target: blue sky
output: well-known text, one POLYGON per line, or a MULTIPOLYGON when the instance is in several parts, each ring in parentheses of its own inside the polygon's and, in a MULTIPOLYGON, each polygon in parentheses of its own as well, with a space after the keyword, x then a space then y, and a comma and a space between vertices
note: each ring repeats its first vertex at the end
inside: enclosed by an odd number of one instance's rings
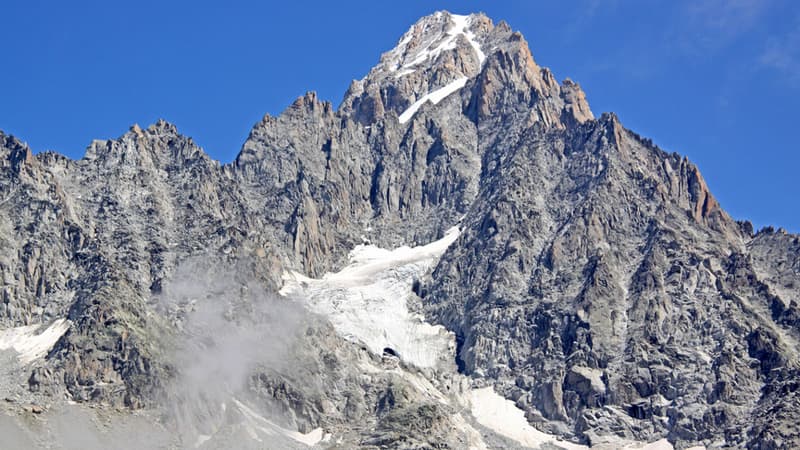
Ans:
POLYGON ((78 0, 45 2, 4 0, 0 32, 0 128, 28 142, 36 152, 50 148, 78 159, 93 138, 118 138, 132 123, 146 125, 164 117, 193 138, 213 157, 227 163, 235 157, 251 126, 266 113, 278 114, 296 97, 311 89, 337 105, 351 80, 362 77, 417 18, 443 8, 459 14, 482 10, 496 21, 504 20, 527 37, 536 61, 551 68, 559 79, 569 77, 582 84, 594 112, 615 111, 626 126, 652 139, 664 149, 688 155, 700 168, 721 204, 737 219, 750 219, 758 226, 773 224, 800 233, 800 185, 797 174, 800 159, 796 135, 800 97, 800 3, 793 0, 578 0, 570 2, 516 1, 364 1, 224 2, 186 1, 91 2, 78 0))

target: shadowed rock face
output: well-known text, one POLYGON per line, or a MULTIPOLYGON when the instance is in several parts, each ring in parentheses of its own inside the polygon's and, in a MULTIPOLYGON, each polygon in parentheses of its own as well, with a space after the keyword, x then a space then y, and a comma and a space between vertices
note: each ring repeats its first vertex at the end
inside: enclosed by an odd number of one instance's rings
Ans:
MULTIPOLYGON (((364 238, 384 247, 431 242, 461 220, 462 233, 429 276, 414 285, 426 318, 457 333, 459 367, 466 375, 487 380, 524 410, 536 427, 589 442, 606 434, 653 441, 664 436, 680 445, 727 442, 761 449, 800 446, 797 349, 800 330, 800 248, 797 236, 769 229, 754 235, 751 224, 734 222, 719 206, 696 167, 685 158, 664 152, 629 130, 611 113, 595 119, 579 86, 568 79, 559 84, 548 69, 537 66, 523 37, 504 23, 495 24, 483 15, 454 16, 444 12, 420 19, 363 79, 353 82, 338 110, 309 92, 276 117, 267 116, 253 128, 234 163, 220 165, 164 120, 144 129, 136 126, 116 140, 94 141, 76 162, 50 152, 35 155, 15 137, 0 134, 0 322, 9 327, 67 317, 74 323, 44 361, 31 370, 30 390, 43 394, 138 407, 152 404, 172 372, 160 345, 174 335, 169 316, 152 305, 179 265, 191 257, 236 266, 241 279, 277 289, 284 269, 318 275, 342 265, 350 249, 364 238), (462 83, 443 99, 433 94, 462 83)), ((384 379, 370 389, 348 383, 353 399, 342 414, 306 404, 323 405, 325 393, 294 392, 297 403, 282 400, 304 426, 360 420, 374 410, 381 430, 394 430, 420 404, 390 413, 380 409, 400 389, 384 379)), ((275 396, 292 374, 253 379, 265 396, 275 396)), ((345 366, 359 359, 335 345, 336 363, 345 366)), ((434 408, 425 415, 443 437, 439 411, 434 408)), ((309 371, 328 371, 317 358, 309 371)), ((352 369, 337 369, 355 379, 352 369)))

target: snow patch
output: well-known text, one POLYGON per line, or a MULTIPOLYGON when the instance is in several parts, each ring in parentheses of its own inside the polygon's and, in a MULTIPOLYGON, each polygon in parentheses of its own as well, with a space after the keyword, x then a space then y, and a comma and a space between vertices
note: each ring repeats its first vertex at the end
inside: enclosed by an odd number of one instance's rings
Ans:
POLYGON ((470 29, 472 19, 470 16, 458 15, 450 15, 456 25, 447 33, 456 37, 459 34, 464 34, 471 46, 472 46, 478 57, 480 65, 482 66, 486 58, 486 57, 479 44, 475 38, 475 34, 470 29))
POLYGON ((547 444, 568 450, 588 449, 588 447, 563 441, 552 435, 540 431, 532 427, 525 418, 525 413, 512 402, 497 394, 492 387, 471 390, 471 413, 480 424, 506 437, 532 448, 538 448, 544 444, 547 444))
POLYGON ((419 109, 423 104, 429 101, 435 105, 452 93, 455 92, 464 87, 468 79, 467 77, 462 77, 437 90, 436 90, 425 95, 416 101, 399 116, 399 122, 402 124, 408 121, 419 109))
POLYGON ((20 363, 26 365, 36 360, 45 356, 60 338, 64 335, 71 325, 71 321, 63 318, 55 321, 46 328, 41 324, 16 327, 0 330, 0 350, 14 350, 20 363))
POLYGON ((263 442, 259 435, 259 431, 268 437, 269 436, 281 435, 311 447, 322 441, 325 436, 323 432, 322 428, 317 428, 305 434, 283 428, 270 421, 253 410, 237 399, 233 399, 234 403, 248 421, 246 427, 249 435, 258 442, 263 442))
POLYGON ((674 447, 665 439, 661 439, 661 440, 650 443, 640 447, 627 446, 624 450, 673 450, 674 447))
POLYGON ((421 315, 410 313, 406 300, 412 295, 413 280, 420 277, 430 269, 439 257, 459 237, 459 229, 453 226, 442 238, 427 245, 412 247, 405 246, 392 250, 388 250, 365 244, 358 245, 350 254, 350 264, 338 272, 325 274, 321 279, 312 279, 296 272, 284 273, 284 285, 280 292, 283 296, 295 295, 305 300, 308 308, 315 312, 327 316, 339 334, 351 341, 362 343, 374 354, 381 355, 386 347, 393 349, 403 361, 422 368, 433 367, 441 360, 450 361, 454 347, 453 335, 443 327, 427 323, 421 315))
MULTIPOLYGON (((621 448, 623 450, 674 450, 673 445, 665 438, 654 442, 642 445, 643 444, 629 444, 622 446, 617 444, 617 448, 621 448)), ((696 446, 685 449, 688 450, 706 450, 706 446, 696 446)))
POLYGON ((416 71, 412 68, 404 68, 400 70, 395 74, 395 78, 399 78, 409 74, 412 73, 414 73, 416 71))
MULTIPOLYGON (((544 445, 569 450, 585 450, 591 448, 584 445, 567 442, 556 436, 537 430, 528 423, 524 412, 511 401, 504 398, 495 392, 492 387, 472 389, 470 397, 471 411, 477 422, 499 434, 532 448, 540 448, 544 445)), ((633 450, 674 450, 673 446, 666 438, 650 443, 632 442, 617 438, 612 438, 608 441, 598 444, 595 448, 608 449, 633 450)), ((705 450, 704 446, 698 446, 687 450, 705 450)))
POLYGON ((579 366, 575 366, 570 369, 579 374, 590 381, 593 390, 597 392, 604 393, 606 389, 605 384, 602 379, 603 371, 599 369, 595 369, 587 367, 579 366))
POLYGON ((199 434, 197 438, 194 445, 194 448, 198 448, 200 447, 206 442, 212 438, 213 437, 209 435, 199 434))

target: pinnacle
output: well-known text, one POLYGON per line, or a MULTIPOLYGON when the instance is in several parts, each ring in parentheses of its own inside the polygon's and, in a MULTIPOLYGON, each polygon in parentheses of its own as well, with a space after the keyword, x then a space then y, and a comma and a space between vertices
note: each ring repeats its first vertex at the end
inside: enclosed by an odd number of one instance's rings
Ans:
POLYGON ((178 134, 178 130, 176 126, 170 122, 169 122, 162 118, 160 118, 153 124, 148 127, 148 131, 155 132, 174 134, 178 134))
POLYGON ((137 123, 132 124, 129 129, 129 133, 139 137, 143 137, 147 134, 154 135, 162 135, 167 134, 178 135, 179 133, 177 127, 173 124, 163 119, 158 119, 157 121, 149 125, 145 130, 137 123))
POLYGON ((0 158, 5 158, 7 157, 11 159, 13 163, 17 161, 30 159, 32 157, 32 153, 28 145, 11 134, 7 134, 0 130, 0 158))

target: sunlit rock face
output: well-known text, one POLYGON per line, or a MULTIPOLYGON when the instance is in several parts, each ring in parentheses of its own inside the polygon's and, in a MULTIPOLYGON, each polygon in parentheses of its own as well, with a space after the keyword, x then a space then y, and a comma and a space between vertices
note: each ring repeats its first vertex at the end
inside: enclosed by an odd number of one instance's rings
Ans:
MULTIPOLYGON (((133 128, 118 139, 92 141, 82 159, 72 160, 51 152, 35 154, 16 137, 0 133, 0 342, 2 411, 13 416, 55 412, 60 406, 92 404, 111 416, 138 409, 182 446, 294 447, 367 448, 501 448, 593 445, 617 448, 642 446, 788 448, 800 446, 798 383, 800 238, 772 228, 755 233, 750 223, 734 221, 719 205, 695 165, 625 128, 613 113, 595 118, 579 85, 536 64, 523 35, 480 14, 461 16, 440 12, 418 20, 363 78, 352 82, 339 108, 309 92, 276 117, 266 116, 254 126, 235 161, 220 165, 167 121, 133 128)), ((44 444, 44 437, 26 434, 17 441, 44 444)))

